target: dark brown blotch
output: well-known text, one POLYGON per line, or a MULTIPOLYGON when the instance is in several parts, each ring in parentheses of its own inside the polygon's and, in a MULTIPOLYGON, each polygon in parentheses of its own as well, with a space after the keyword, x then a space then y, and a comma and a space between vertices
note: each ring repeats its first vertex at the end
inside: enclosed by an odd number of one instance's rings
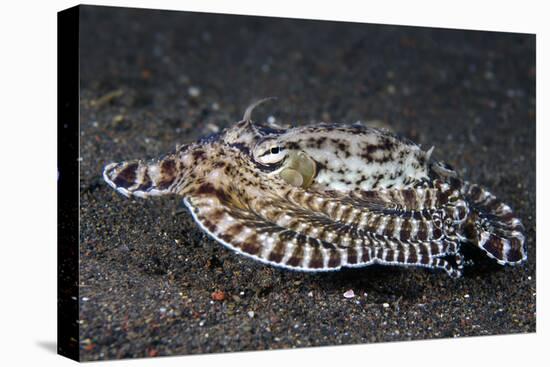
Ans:
POLYGON ((205 227, 211 232, 215 232, 216 228, 217 228, 215 224, 211 221, 207 219, 203 218, 201 220, 201 224, 205 227))
POLYGON ((256 234, 253 234, 245 240, 241 247, 244 252, 250 254, 254 255, 258 254, 261 248, 259 244, 258 238, 256 234))
POLYGON ((173 182, 176 176, 176 162, 172 159, 167 159, 162 161, 160 165, 160 172, 161 178, 157 184, 158 189, 162 190, 168 188, 173 182))
POLYGON ((396 217, 388 217, 388 220, 386 221, 386 225, 383 232, 385 236, 389 237, 393 237, 395 227, 396 223, 396 217))
POLYGON ((389 262, 393 262, 394 260, 395 253, 394 250, 390 249, 389 248, 386 252, 386 254, 385 261, 389 262))
POLYGON ((176 162, 172 159, 167 159, 161 162, 161 174, 164 175, 170 176, 174 176, 176 171, 176 162))
POLYGON ((142 181, 140 184, 136 189, 136 191, 145 191, 149 190, 152 186, 152 181, 149 175, 147 170, 146 170, 143 177, 142 181))
POLYGON ((416 249, 412 246, 411 246, 409 251, 409 255, 407 259, 407 263, 412 264, 416 263, 418 260, 418 255, 417 257, 416 249))
POLYGON ((416 207, 416 201, 417 201, 416 197, 416 193, 414 190, 410 189, 405 189, 407 190, 402 190, 402 194, 404 203, 404 206, 408 209, 412 209, 416 207))
POLYGON ((323 266, 323 259, 321 251, 319 248, 315 248, 312 250, 311 259, 310 257, 309 267, 315 269, 324 267, 323 266))
POLYGON ((476 185, 472 185, 470 188, 470 192, 469 193, 470 199, 474 202, 479 202, 482 197, 483 191, 480 187, 476 185))
POLYGON ((487 240, 483 245, 482 247, 494 256, 499 259, 503 259, 503 241, 498 237, 492 234, 491 234, 487 240))
POLYGON ((433 242, 431 242, 430 245, 430 251, 432 256, 441 254, 440 253, 439 246, 437 243, 433 242))
POLYGON ((296 267, 300 265, 303 259, 303 249, 304 249, 303 245, 297 245, 294 250, 291 256, 287 262, 287 265, 296 267))
POLYGON ((429 257, 429 251, 427 245, 421 243, 419 244, 418 245, 418 252, 421 257, 429 257))
POLYGON ((401 224, 400 235, 400 239, 401 241, 405 241, 410 240, 410 235, 412 228, 412 226, 410 220, 406 220, 408 219, 404 220, 403 220, 401 224))
POLYGON ((347 253, 347 263, 350 264, 355 264, 358 262, 357 251, 354 249, 356 248, 348 248, 347 253))
POLYGON ((217 210, 212 213, 209 213, 208 215, 211 221, 212 220, 213 222, 217 222, 221 221, 225 213, 223 210, 217 210))
POLYGON ((507 253, 507 261, 514 262, 515 262, 519 261, 523 259, 522 248, 523 245, 520 239, 514 237, 509 239, 510 243, 510 248, 507 253))
POLYGON ((449 201, 449 197, 451 193, 450 189, 449 191, 438 191, 437 194, 437 199, 436 206, 442 206, 448 202, 449 201))
POLYGON ((268 260, 276 263, 280 263, 284 257, 285 247, 283 243, 284 242, 278 241, 272 250, 268 257, 268 260))
POLYGON ((425 221, 419 221, 418 224, 417 238, 422 241, 426 241, 428 238, 428 227, 425 221))
POLYGON ((221 189, 217 189, 214 185, 208 182, 207 182, 200 184, 196 191, 197 196, 198 195, 211 195, 215 196, 222 202, 229 202, 230 198, 230 197, 227 193, 227 192, 221 189))
POLYGON ((192 151, 192 155, 193 159, 197 162, 204 160, 206 158, 206 154, 204 150, 200 149, 196 149, 192 151))
POLYGON ((398 252, 398 253, 396 261, 400 263, 405 263, 405 255, 404 251, 402 251, 398 252))
POLYGON ((243 224, 239 223, 236 223, 230 227, 226 230, 226 233, 233 237, 237 237, 244 229, 245 228, 243 224))
POLYGON ((212 167, 216 169, 223 168, 225 167, 226 163, 222 161, 219 161, 212 163, 212 167))
POLYGON ((334 250, 329 252, 329 260, 328 265, 330 268, 334 268, 340 265, 341 265, 341 257, 339 252, 334 250))
POLYGON ((126 188, 132 186, 135 182, 137 175, 137 169, 139 165, 136 161, 135 163, 131 163, 118 172, 117 176, 113 179, 113 183, 118 187, 122 187, 126 188))

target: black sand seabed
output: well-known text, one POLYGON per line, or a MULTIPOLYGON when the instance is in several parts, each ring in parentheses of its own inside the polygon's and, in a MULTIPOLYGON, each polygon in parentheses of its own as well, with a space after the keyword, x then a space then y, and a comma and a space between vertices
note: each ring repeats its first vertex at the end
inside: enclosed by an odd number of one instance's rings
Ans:
POLYGON ((535 285, 535 36, 353 24, 312 22, 83 7, 81 15, 81 135, 80 330, 82 359, 87 360, 283 348, 532 332, 536 331, 535 285), (154 157, 238 120, 250 101, 267 96, 279 96, 279 101, 261 106, 253 115, 258 122, 274 116, 278 122, 301 124, 322 120, 339 122, 378 121, 428 148, 434 144, 436 158, 447 160, 471 181, 484 184, 513 207, 526 226, 529 261, 520 267, 501 267, 473 252, 475 265, 467 270, 464 278, 456 281, 439 272, 409 268, 375 267, 315 275, 279 270, 239 256, 208 238, 193 222, 178 198, 126 199, 107 186, 101 179, 102 166, 113 161, 154 157), (212 292, 223 291, 224 301, 213 301, 212 292), (356 296, 348 299, 342 295, 351 288, 356 296))

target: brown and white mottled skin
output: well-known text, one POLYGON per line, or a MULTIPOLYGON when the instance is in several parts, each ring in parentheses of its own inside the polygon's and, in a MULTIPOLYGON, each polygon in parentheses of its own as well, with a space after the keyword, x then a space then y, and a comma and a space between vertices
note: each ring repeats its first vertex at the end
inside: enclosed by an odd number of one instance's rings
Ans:
POLYGON ((220 133, 181 147, 159 159, 150 161, 138 160, 106 165, 103 175, 106 182, 125 196, 145 197, 169 194, 180 195, 199 226, 215 239, 233 250, 268 264, 303 271, 324 271, 378 264, 416 266, 443 269, 452 277, 460 277, 463 269, 461 246, 472 243, 500 264, 518 264, 526 259, 523 226, 508 206, 481 187, 461 180, 449 166, 431 159, 431 149, 425 152, 417 145, 387 131, 355 125, 322 124, 286 129, 276 129, 255 124, 249 118, 254 105, 247 110, 242 121, 220 133))

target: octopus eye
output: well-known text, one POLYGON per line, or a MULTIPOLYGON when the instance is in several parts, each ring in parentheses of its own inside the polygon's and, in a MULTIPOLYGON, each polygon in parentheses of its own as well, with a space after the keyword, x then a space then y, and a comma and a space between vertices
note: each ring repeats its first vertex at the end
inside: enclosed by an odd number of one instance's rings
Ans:
POLYGON ((286 153, 284 148, 279 145, 272 145, 273 143, 269 145, 264 143, 255 149, 254 154, 254 158, 259 162, 266 165, 279 163, 286 157, 286 153))

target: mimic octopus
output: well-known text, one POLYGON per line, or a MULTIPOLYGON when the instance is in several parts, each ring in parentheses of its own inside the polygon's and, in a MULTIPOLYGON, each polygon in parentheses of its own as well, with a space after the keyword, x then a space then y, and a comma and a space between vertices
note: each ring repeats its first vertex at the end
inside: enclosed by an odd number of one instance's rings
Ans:
POLYGON ((104 169, 103 176, 106 182, 123 195, 144 198, 157 195, 180 195, 199 227, 214 239, 233 250, 261 262, 284 268, 305 271, 327 271, 375 264, 425 267, 444 270, 450 277, 457 278, 462 275, 464 266, 463 246, 476 246, 499 264, 518 264, 526 259, 524 227, 509 207, 484 188, 464 180, 449 165, 431 158, 433 149, 424 152, 418 145, 389 131, 355 124, 349 125, 323 123, 286 129, 252 123, 251 112, 262 100, 248 107, 242 120, 232 127, 189 144, 179 146, 172 152, 154 160, 134 160, 109 164, 104 169))

